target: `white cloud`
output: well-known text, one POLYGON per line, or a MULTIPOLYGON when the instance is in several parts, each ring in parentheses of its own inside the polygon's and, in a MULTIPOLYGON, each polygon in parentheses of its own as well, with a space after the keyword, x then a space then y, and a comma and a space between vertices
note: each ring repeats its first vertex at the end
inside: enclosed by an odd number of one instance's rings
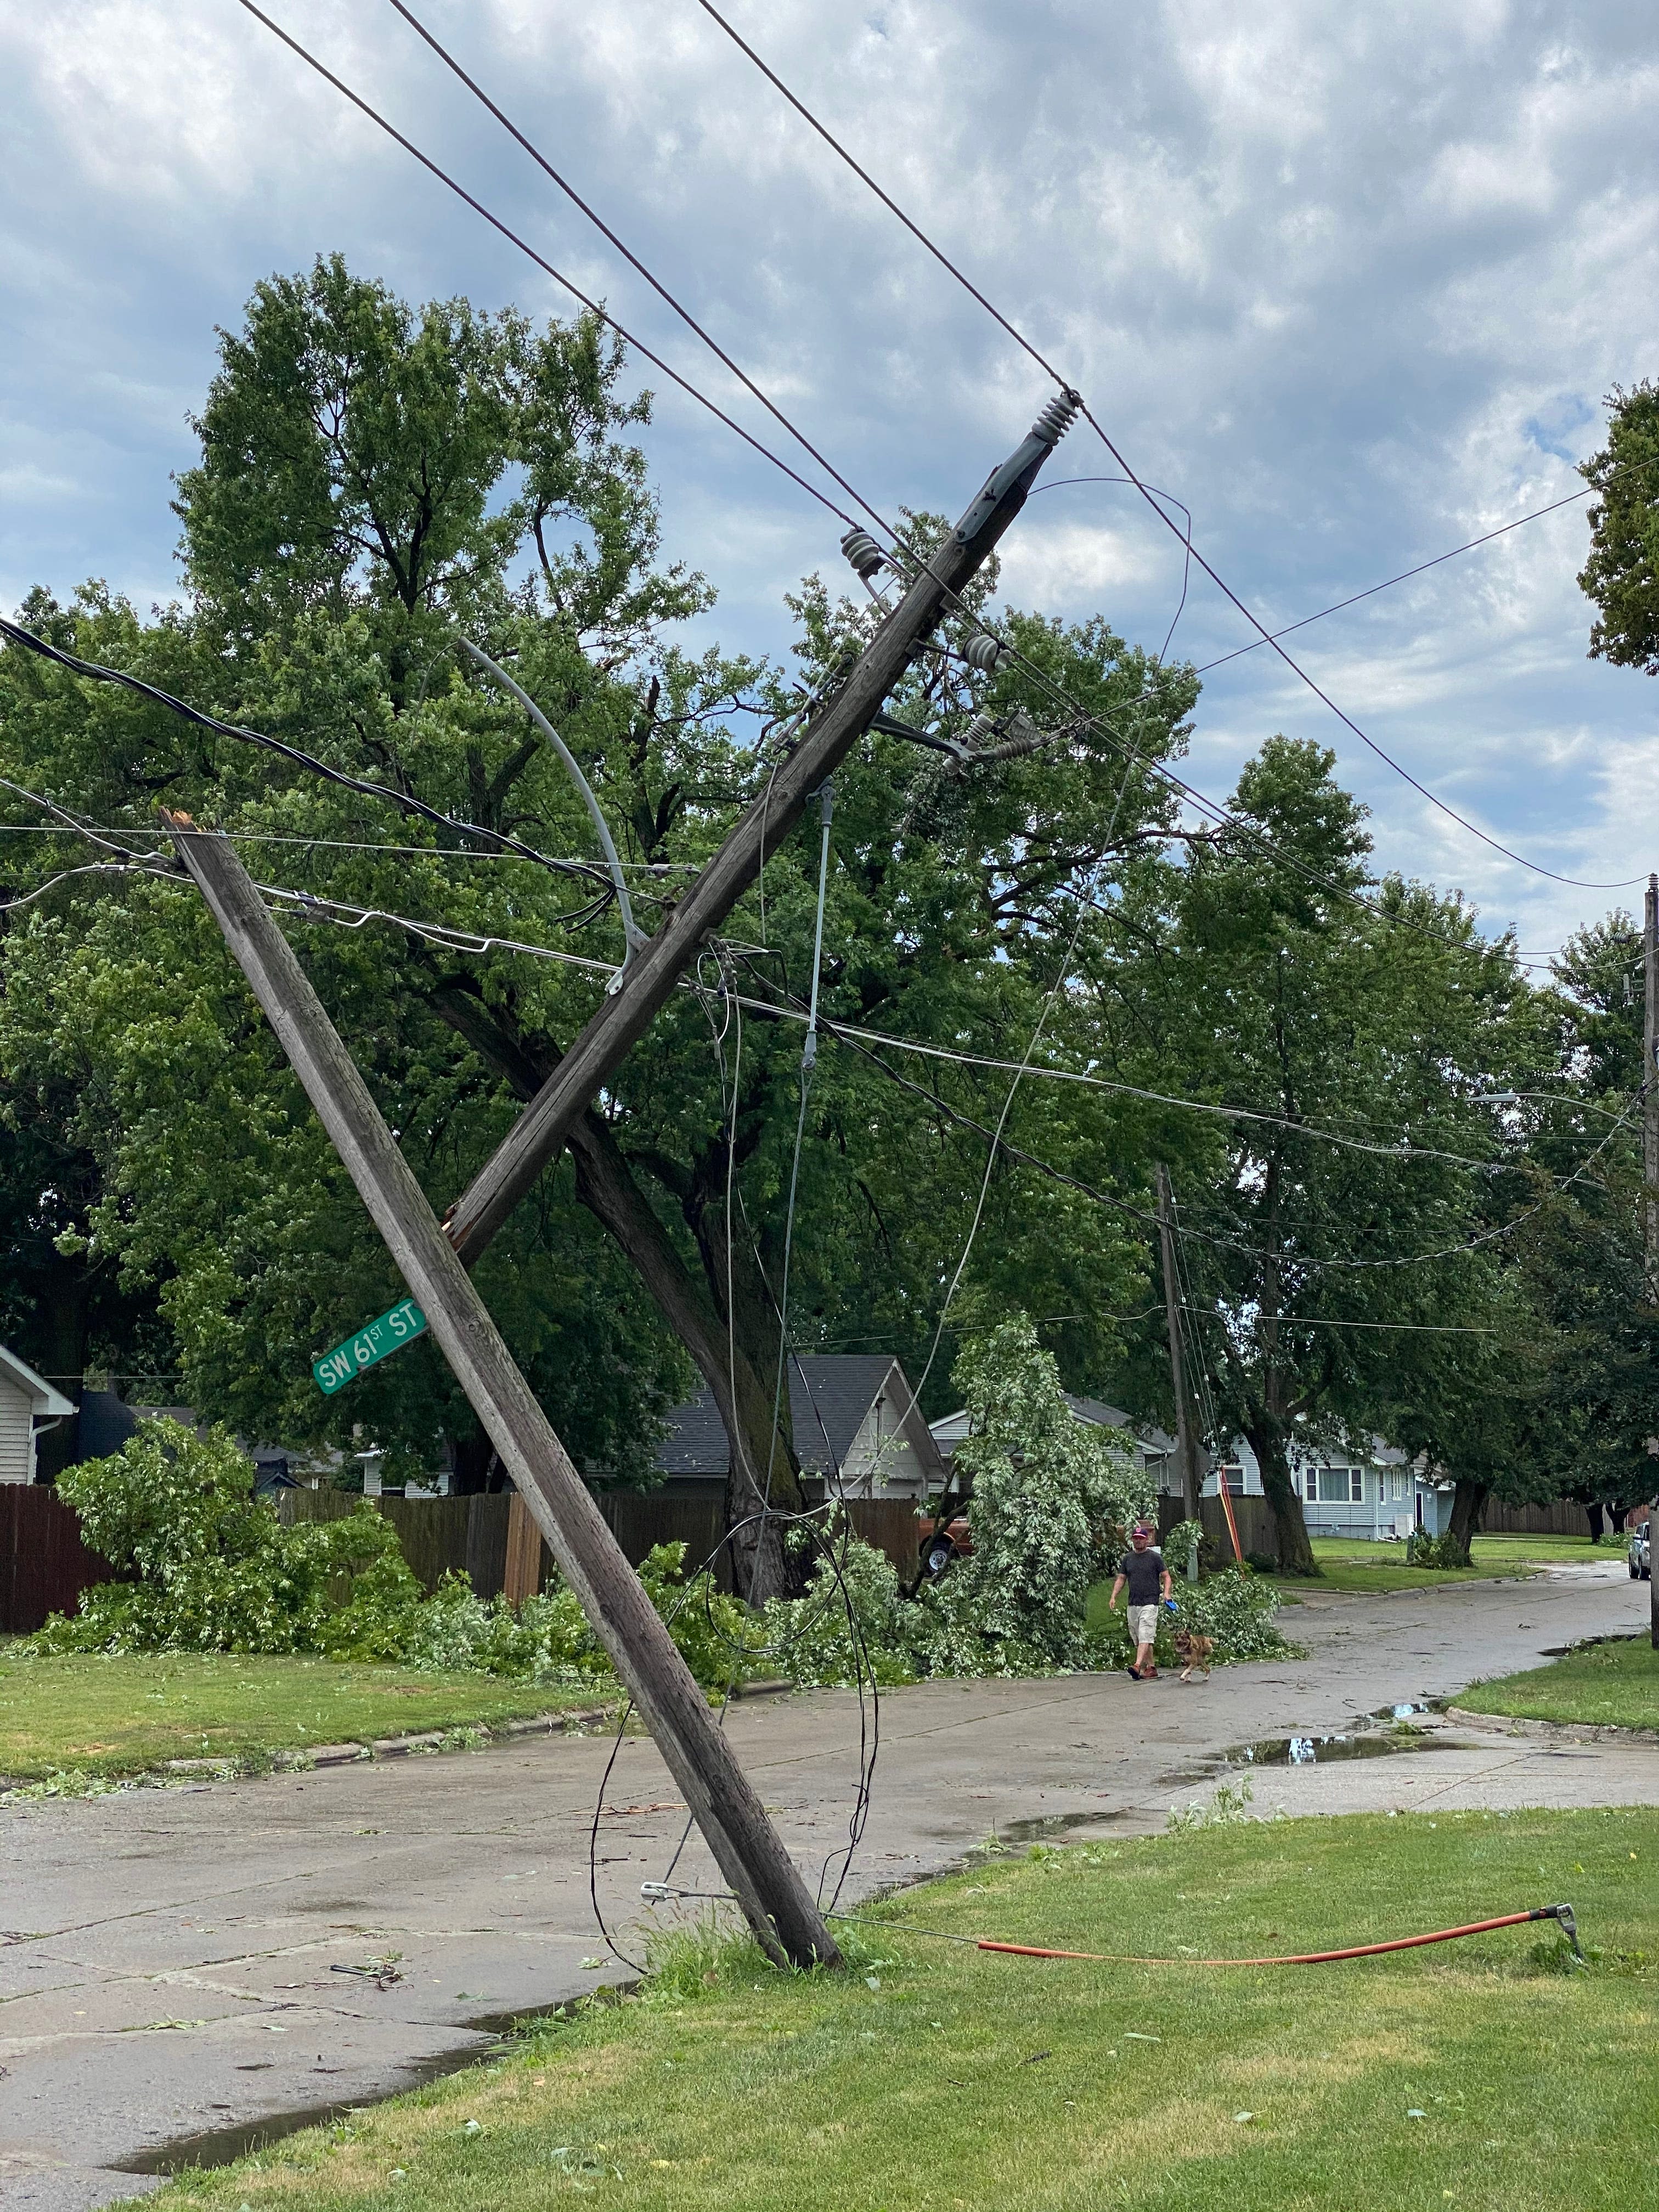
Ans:
MULTIPOLYGON (((1068 0, 900 0, 859 15, 817 0, 730 0, 739 26, 985 290, 1085 387, 1138 470, 1191 504, 1200 544, 1263 619, 1290 621, 1572 488, 1571 462, 1596 444, 1604 392, 1655 371, 1650 302, 1659 287, 1659 18, 1632 0, 1582 0, 1567 10, 1480 0, 1334 11, 1324 0, 1187 0, 1108 10, 1068 0)), ((556 291, 240 10, 216 0, 0 0, 3 190, 0 599, 101 573, 143 602, 169 589, 168 474, 191 458, 185 419, 212 373, 215 321, 234 325, 253 281, 333 248, 414 296, 456 292, 550 312, 556 291)), ((428 20, 555 160, 878 505, 957 509, 1045 397, 1045 381, 687 0, 422 0, 428 20)), ((1655 689, 1585 658, 1582 510, 1574 507, 1301 634, 1294 647, 1367 732, 1493 833, 1567 875, 1635 875, 1659 854, 1650 788, 1655 689)), ((388 9, 276 0, 272 12, 675 362, 724 392, 692 340, 388 9)), ((805 568, 832 564, 839 527, 685 402, 663 392, 651 441, 672 550, 710 573, 723 604, 701 634, 776 651, 789 635, 780 594, 805 568)), ((1504 863, 1425 805, 1261 652, 1215 672, 1200 708, 1195 768, 1218 790, 1271 728, 1322 737, 1370 805, 1382 860, 1461 884, 1547 942, 1607 902, 1504 863)), ((1034 501, 1004 547, 1009 592, 1157 645, 1179 591, 1179 550, 1129 494, 1090 486, 1034 501)), ((1247 640, 1241 619, 1200 579, 1176 641, 1201 661, 1247 640)), ((1109 474, 1113 464, 1079 429, 1049 473, 1109 474)), ((740 418, 782 449, 783 437, 745 400, 740 418)))

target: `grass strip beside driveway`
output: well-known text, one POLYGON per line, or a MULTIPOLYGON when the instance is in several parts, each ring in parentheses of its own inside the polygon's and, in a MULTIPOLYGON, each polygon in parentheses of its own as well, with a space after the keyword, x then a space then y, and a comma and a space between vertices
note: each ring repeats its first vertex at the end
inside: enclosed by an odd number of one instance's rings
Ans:
POLYGON ((848 1929, 857 1962, 844 1976, 784 1978, 749 1948, 685 1942, 648 1996, 539 2029, 503 2061, 278 2144, 223 2172, 179 2179, 173 2212, 523 2212, 587 2200, 638 2212, 1091 2212, 1127 2204, 1155 2212, 1622 2212, 1656 2196, 1650 2052, 1659 1998, 1659 1915, 1649 1811, 1258 1821, 1154 1839, 1033 1853, 896 1899, 888 1924, 848 1929), (1520 1928, 1445 1948, 1322 1969, 1206 1970, 1194 1965, 1107 1966, 1006 1959, 902 1932, 907 1918, 957 1932, 1141 1955, 1288 1951, 1385 1937, 1565 1898, 1576 1904, 1593 1959, 1589 1972, 1569 1973, 1554 1927, 1520 1928))
POLYGON ((1498 1535, 1476 1537, 1472 1545, 1470 1569, 1437 1569, 1407 1563, 1406 1545, 1346 1538, 1314 1538, 1311 1546, 1321 1572, 1316 1578, 1279 1577, 1278 1585, 1286 1602, 1326 1591, 1370 1595, 1407 1589, 1431 1589, 1455 1583, 1530 1575, 1544 1565, 1607 1562, 1622 1555, 1606 1547, 1598 1547, 1587 1538, 1498 1535))
POLYGON ((21 1656, 15 1647, 0 1662, 0 1773, 24 1782, 65 1771, 111 1778, 165 1766, 170 1759, 208 1758, 255 1761, 321 1745, 501 1723, 512 1718, 602 1702, 595 1689, 548 1688, 473 1674, 432 1674, 388 1666, 337 1662, 305 1656, 253 1657, 229 1655, 21 1656))
POLYGON ((1659 1729, 1659 1655, 1646 1635, 1583 1645, 1544 1668, 1478 1683, 1457 1696, 1457 1706, 1470 1711, 1581 1725, 1609 1725, 1659 1729))

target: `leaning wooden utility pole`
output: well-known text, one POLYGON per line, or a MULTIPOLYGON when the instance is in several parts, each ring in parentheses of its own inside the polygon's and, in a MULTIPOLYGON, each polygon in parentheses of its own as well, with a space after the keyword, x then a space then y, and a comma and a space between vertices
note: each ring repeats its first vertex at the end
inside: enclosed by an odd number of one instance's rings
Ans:
MULTIPOLYGON (((764 861, 785 840, 815 794, 867 728, 924 641, 983 563, 1021 507, 1038 471, 1075 415, 1078 401, 1069 393, 1047 404, 1023 444, 989 477, 954 530, 939 545, 840 686, 809 720, 799 743, 768 778, 764 788, 653 939, 629 960, 619 984, 573 1042, 556 1069, 444 1219, 446 1231, 465 1265, 472 1266, 518 1203, 560 1152, 574 1122, 641 1038, 707 941, 757 880, 764 861)), ((862 573, 873 574, 882 557, 866 533, 850 532, 845 546, 862 573)))
POLYGON ((1167 1328, 1176 1414, 1178 1458, 1182 1474, 1184 1518, 1200 1519, 1200 1483, 1185 1382, 1184 1335, 1182 1319, 1179 1280, 1176 1263, 1172 1195, 1168 1169, 1161 1161, 1157 1167, 1158 1202, 1167 1328))
MULTIPOLYGON (((1650 873, 1645 897, 1644 951, 1645 1014, 1643 1073, 1644 1141, 1644 1218, 1647 1299, 1650 1308, 1659 1304, 1659 875, 1650 873)), ((1659 1580, 1651 1579, 1654 1547, 1659 1514, 1650 1510, 1649 1541, 1650 1586, 1650 1638, 1653 1649, 1659 1650, 1659 1580)))
POLYGON ((640 1711, 758 1940, 778 1964, 839 1963, 839 1954, 819 1912, 667 1631, 517 1367, 298 962, 227 840, 163 809, 161 817, 452 1369, 640 1711))

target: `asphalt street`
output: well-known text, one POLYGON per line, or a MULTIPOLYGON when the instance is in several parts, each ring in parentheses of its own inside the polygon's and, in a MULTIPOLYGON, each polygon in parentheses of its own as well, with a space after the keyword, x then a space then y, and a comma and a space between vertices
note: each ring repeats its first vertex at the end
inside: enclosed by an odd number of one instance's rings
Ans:
MULTIPOLYGON (((387 2094, 484 2048, 507 2018, 630 1976, 601 1937, 590 1892, 589 1839, 611 1739, 549 1734, 483 1751, 0 1808, 0 2202, 19 2212, 75 2212, 157 2186, 143 2163, 231 2154, 251 2129, 387 2094)), ((1553 1647, 1646 1628, 1649 1593, 1616 1562, 1376 1598, 1313 1596, 1283 1616, 1307 1658, 1220 1670, 1206 1683, 1134 1684, 1122 1675, 922 1686, 884 1693, 870 1816, 841 1904, 949 1867, 985 1838, 1139 1832, 1162 1826, 1170 1807, 1210 1796, 1226 1756, 1294 1735, 1315 1746, 1312 1763, 1258 1765, 1251 1778, 1259 1805, 1298 1814, 1409 1808, 1659 1802, 1659 1747, 1455 1722, 1411 1753, 1358 1760, 1327 1744, 1381 1710, 1452 1695, 1475 1678, 1541 1663, 1553 1647)), ((733 1705, 728 1731, 798 1862, 834 1888, 859 1771, 861 1714, 848 1693, 819 1692, 733 1705)), ((598 1901, 623 1953, 635 1957, 650 1920, 639 1885, 664 1877, 685 1814, 649 1740, 629 1736, 616 1759, 595 1849, 598 1901)), ((685 1889, 719 1887, 695 1834, 673 1877, 685 1889)))

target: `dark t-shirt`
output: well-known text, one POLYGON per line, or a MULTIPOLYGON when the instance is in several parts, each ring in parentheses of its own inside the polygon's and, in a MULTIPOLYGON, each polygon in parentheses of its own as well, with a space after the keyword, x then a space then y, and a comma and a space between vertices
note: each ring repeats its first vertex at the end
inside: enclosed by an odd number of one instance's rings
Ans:
POLYGON ((1161 1553, 1149 1546, 1143 1553, 1131 1551, 1123 1557, 1121 1571, 1127 1579, 1127 1602, 1133 1605, 1156 1603, 1159 1598, 1164 1565, 1161 1553))

